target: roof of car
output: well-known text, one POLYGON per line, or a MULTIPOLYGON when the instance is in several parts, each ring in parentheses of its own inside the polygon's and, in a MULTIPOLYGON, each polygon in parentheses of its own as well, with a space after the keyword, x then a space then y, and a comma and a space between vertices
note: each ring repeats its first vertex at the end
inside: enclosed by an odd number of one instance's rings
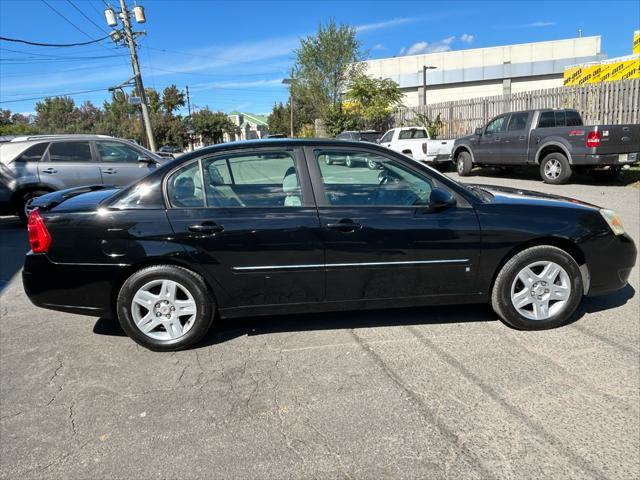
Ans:
POLYGON ((48 135, 34 135, 18 136, 10 140, 13 143, 29 141, 46 140, 75 139, 85 139, 108 138, 115 138, 108 135, 92 134, 50 134, 48 135))

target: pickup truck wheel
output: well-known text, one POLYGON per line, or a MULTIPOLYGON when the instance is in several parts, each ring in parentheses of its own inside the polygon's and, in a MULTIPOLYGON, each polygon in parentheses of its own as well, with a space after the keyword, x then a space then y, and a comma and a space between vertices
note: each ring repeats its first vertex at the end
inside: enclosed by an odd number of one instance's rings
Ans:
POLYGON ((345 164, 347 168, 352 168, 354 167, 354 163, 350 156, 347 156, 345 160, 345 164))
POLYGON ((589 172, 593 179, 597 181, 603 181, 607 182, 616 180, 620 175, 621 171, 621 167, 613 165, 609 167, 605 170, 592 170, 589 172))
POLYGON ((32 209, 31 204, 34 199, 38 197, 46 194, 51 192, 44 190, 33 190, 25 193, 20 200, 18 204, 18 208, 17 212, 19 217, 22 222, 26 224, 29 214, 32 209))
POLYGON ((569 163, 566 157, 560 153, 549 153, 542 161, 540 165, 540 174, 542 179, 545 183, 558 185, 567 183, 572 173, 571 165, 569 163))
POLYGON ((464 151, 457 156, 456 162, 456 169, 457 173, 461 176, 468 176, 470 173, 473 167, 472 163, 471 156, 468 152, 464 151))

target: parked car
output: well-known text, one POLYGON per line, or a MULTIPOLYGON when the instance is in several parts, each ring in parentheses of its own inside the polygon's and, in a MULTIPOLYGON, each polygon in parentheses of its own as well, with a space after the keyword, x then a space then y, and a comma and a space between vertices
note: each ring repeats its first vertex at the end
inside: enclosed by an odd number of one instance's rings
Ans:
POLYGON ((392 129, 386 132, 379 142, 383 146, 404 154, 418 161, 425 162, 435 165, 439 165, 448 166, 451 161, 451 153, 454 140, 431 139, 428 130, 423 127, 403 127, 392 129))
POLYGON ((125 332, 139 344, 154 350, 176 350, 192 346, 205 335, 214 318, 264 314, 304 313, 318 311, 489 302, 505 323, 520 329, 544 329, 561 325, 570 318, 583 296, 612 292, 625 286, 636 260, 636 247, 614 212, 571 199, 501 187, 466 186, 403 155, 371 143, 313 139, 288 139, 221 144, 189 153, 124 189, 102 186, 51 193, 36 199, 28 222, 31 251, 26 255, 23 277, 24 289, 33 303, 44 308, 94 316, 117 317, 125 332), (382 169, 352 168, 324 162, 327 154, 375 157, 382 169))
POLYGON ((6 175, 12 177, 13 187, 0 189, 0 214, 9 215, 17 213, 24 222, 26 220, 32 199, 46 193, 71 187, 97 184, 126 185, 155 170, 158 165, 168 161, 138 145, 125 140, 102 135, 37 135, 17 137, 8 142, 0 143, 0 160, 6 175))
POLYGON ((345 131, 341 133, 336 136, 337 139, 345 140, 360 141, 364 141, 376 143, 381 136, 381 132, 373 130, 366 130, 362 131, 345 131))
POLYGON ((613 180, 618 176, 622 166, 640 161, 640 124, 584 126, 581 116, 576 110, 566 109, 560 110, 542 109, 503 114, 490 120, 485 127, 476 129, 474 134, 455 140, 453 156, 457 171, 462 176, 468 175, 474 165, 501 166, 508 167, 512 166, 535 165, 539 166, 541 179, 546 183, 563 184, 569 181, 573 171, 589 171, 596 179, 613 180))
POLYGON ((174 146, 165 145, 159 148, 158 152, 174 154, 178 154, 182 153, 182 149, 174 146))

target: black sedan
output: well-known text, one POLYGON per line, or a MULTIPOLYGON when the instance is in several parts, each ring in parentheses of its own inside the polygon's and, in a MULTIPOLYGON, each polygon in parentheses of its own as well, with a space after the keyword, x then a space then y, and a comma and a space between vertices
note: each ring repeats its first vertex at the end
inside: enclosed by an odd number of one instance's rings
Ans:
POLYGON ((489 302, 505 323, 519 329, 543 329, 559 326, 570 318, 584 295, 605 294, 624 287, 636 260, 636 247, 614 212, 570 199, 512 189, 461 185, 434 170, 374 144, 328 140, 285 139, 223 144, 189 153, 124 189, 96 186, 55 192, 37 199, 28 223, 31 252, 27 253, 23 275, 24 288, 34 304, 45 308, 95 316, 117 317, 129 337, 152 350, 179 350, 193 345, 205 335, 215 318, 264 314, 489 302), (378 164, 375 170, 364 165, 351 168, 326 161, 328 156, 365 156, 378 164))

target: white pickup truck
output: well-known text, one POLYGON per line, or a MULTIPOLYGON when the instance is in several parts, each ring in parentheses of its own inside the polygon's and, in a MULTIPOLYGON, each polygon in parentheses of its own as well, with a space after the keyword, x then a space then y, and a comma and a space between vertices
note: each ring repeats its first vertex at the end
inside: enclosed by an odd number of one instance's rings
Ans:
POLYGON ((447 163, 452 161, 451 156, 454 140, 447 140, 431 139, 426 128, 422 127, 401 127, 388 130, 380 139, 379 144, 393 150, 404 154, 418 161, 434 164, 438 164, 447 163))

